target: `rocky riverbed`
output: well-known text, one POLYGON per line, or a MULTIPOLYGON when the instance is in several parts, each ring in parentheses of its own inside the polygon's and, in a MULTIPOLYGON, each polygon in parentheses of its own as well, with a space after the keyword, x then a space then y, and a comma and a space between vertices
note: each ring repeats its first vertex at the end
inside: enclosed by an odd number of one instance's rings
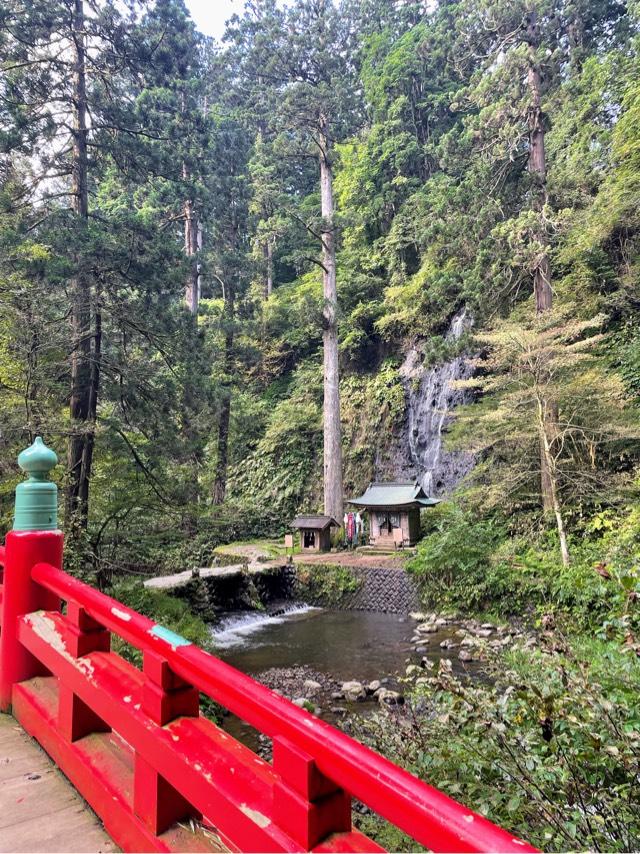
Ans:
MULTIPOLYGON (((513 627, 434 613, 416 612, 403 616, 354 612, 340 613, 314 609, 281 616, 271 621, 264 619, 256 630, 241 634, 226 626, 223 636, 232 645, 220 650, 222 657, 298 705, 338 726, 344 726, 351 715, 365 717, 381 710, 392 713, 405 706, 404 677, 427 678, 438 667, 450 668, 459 675, 475 678, 482 676, 483 661, 489 650, 507 649, 512 643, 534 644, 536 638, 513 627)), ((225 720, 225 728, 263 755, 270 756, 270 742, 230 715, 225 720)))
POLYGON ((440 649, 449 653, 452 660, 456 659, 460 662, 466 663, 483 660, 487 648, 496 651, 507 648, 517 641, 527 646, 533 646, 537 643, 535 634, 525 632, 507 624, 498 625, 473 619, 462 619, 452 616, 444 616, 433 613, 414 612, 409 615, 415 624, 415 631, 412 637, 414 652, 426 656, 426 662, 421 662, 428 667, 432 660, 433 648, 437 642, 440 649), (440 637, 444 632, 445 638, 440 637))

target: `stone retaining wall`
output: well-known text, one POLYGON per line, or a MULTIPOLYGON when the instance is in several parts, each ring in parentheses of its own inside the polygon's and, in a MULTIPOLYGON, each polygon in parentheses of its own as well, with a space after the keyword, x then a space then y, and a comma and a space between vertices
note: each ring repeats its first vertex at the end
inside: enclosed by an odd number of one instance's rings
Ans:
MULTIPOLYGON (((339 566, 339 572, 348 573, 357 583, 356 589, 348 590, 340 595, 328 598, 322 590, 314 597, 313 588, 293 584, 293 597, 302 599, 311 605, 318 605, 339 610, 356 610, 403 614, 419 608, 419 599, 418 592, 411 577, 402 569, 394 568, 376 568, 339 566)), ((317 573, 331 573, 333 568, 331 565, 314 567, 317 573)))
POLYGON ((197 576, 171 592, 187 600, 195 612, 207 620, 214 619, 219 613, 230 610, 270 608, 285 600, 300 600, 309 604, 340 610, 356 610, 400 614, 419 609, 419 596, 413 581, 404 570, 396 568, 339 567, 315 565, 312 569, 321 583, 311 586, 301 584, 297 577, 297 568, 293 563, 279 567, 272 567, 263 573, 238 572, 232 575, 197 576), (324 586, 323 582, 332 578, 333 570, 339 573, 336 583, 324 586), (349 584, 344 584, 345 574, 349 584))
POLYGON ((355 568, 351 570, 355 577, 361 582, 359 588, 354 593, 348 594, 338 606, 342 610, 359 610, 403 614, 413 610, 417 610, 419 606, 419 599, 417 590, 411 577, 403 570, 395 568, 355 568))

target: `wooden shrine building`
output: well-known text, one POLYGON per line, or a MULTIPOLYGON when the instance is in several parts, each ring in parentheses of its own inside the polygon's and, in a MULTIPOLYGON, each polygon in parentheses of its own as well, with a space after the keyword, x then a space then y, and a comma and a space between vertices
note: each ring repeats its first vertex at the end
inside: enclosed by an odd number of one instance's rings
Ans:
POLYGON ((330 551, 331 545, 331 527, 340 527, 339 523, 332 517, 324 515, 310 514, 306 515, 299 515, 291 523, 292 528, 300 530, 301 551, 310 551, 323 552, 330 551))
POLYGON ((439 499, 428 497, 420 485, 414 482, 371 482, 363 495, 357 498, 349 500, 350 504, 363 508, 369 514, 369 544, 377 547, 394 548, 414 545, 420 539, 420 509, 439 504, 439 499))

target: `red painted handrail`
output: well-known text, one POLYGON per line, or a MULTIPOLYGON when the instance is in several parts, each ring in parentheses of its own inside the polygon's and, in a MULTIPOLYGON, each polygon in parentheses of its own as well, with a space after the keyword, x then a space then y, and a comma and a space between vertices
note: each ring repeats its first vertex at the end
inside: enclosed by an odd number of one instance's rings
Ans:
POLYGON ((81 606, 90 617, 142 651, 159 654, 178 677, 195 687, 268 736, 283 738, 312 757, 321 773, 418 841, 435 851, 532 851, 536 850, 402 769, 325 722, 311 715, 244 674, 208 653, 159 627, 154 622, 49 564, 40 563, 33 568, 32 577, 35 582, 65 600, 81 606))

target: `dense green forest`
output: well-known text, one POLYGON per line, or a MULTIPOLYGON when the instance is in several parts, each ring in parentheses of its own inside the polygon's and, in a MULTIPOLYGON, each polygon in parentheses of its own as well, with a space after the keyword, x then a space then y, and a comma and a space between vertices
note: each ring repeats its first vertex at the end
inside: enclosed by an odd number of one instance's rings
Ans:
POLYGON ((502 697, 502 727, 524 729, 511 764, 495 765, 508 738, 501 729, 487 748, 484 725, 498 701, 487 687, 461 701, 449 682, 436 687, 441 716, 459 715, 446 757, 380 742, 419 773, 436 774, 448 790, 543 846, 629 850, 640 836, 637 680, 640 528, 640 10, 635 0, 295 0, 249 0, 218 43, 198 33, 183 0, 5 0, 0 9, 0 519, 10 528, 19 451, 40 434, 58 453, 69 568, 105 583, 111 576, 150 567, 204 566, 216 544, 282 533, 295 512, 322 509, 342 519, 343 502, 377 476, 395 476, 392 447, 406 427, 409 388, 402 367, 413 350, 423 371, 462 357, 468 367, 452 383, 460 399, 446 425, 446 452, 472 461, 463 474, 435 491, 449 499, 424 517, 425 536, 409 568, 424 582, 434 608, 526 618, 548 631, 563 631, 559 664, 514 657, 515 679, 566 691, 563 757, 554 754, 540 722, 551 715, 547 706, 502 697), (585 689, 587 661, 597 661, 596 685, 585 689), (554 812, 573 785, 572 814, 554 812), (532 764, 518 770, 517 751, 530 751, 532 764), (483 742, 489 753, 483 764, 469 752, 483 742), (612 694, 619 716, 604 728, 612 694), (449 332, 459 317, 467 318, 459 336, 449 332), (587 782, 576 784, 575 769, 585 767, 587 782), (565 635, 581 639, 569 654, 565 635))

